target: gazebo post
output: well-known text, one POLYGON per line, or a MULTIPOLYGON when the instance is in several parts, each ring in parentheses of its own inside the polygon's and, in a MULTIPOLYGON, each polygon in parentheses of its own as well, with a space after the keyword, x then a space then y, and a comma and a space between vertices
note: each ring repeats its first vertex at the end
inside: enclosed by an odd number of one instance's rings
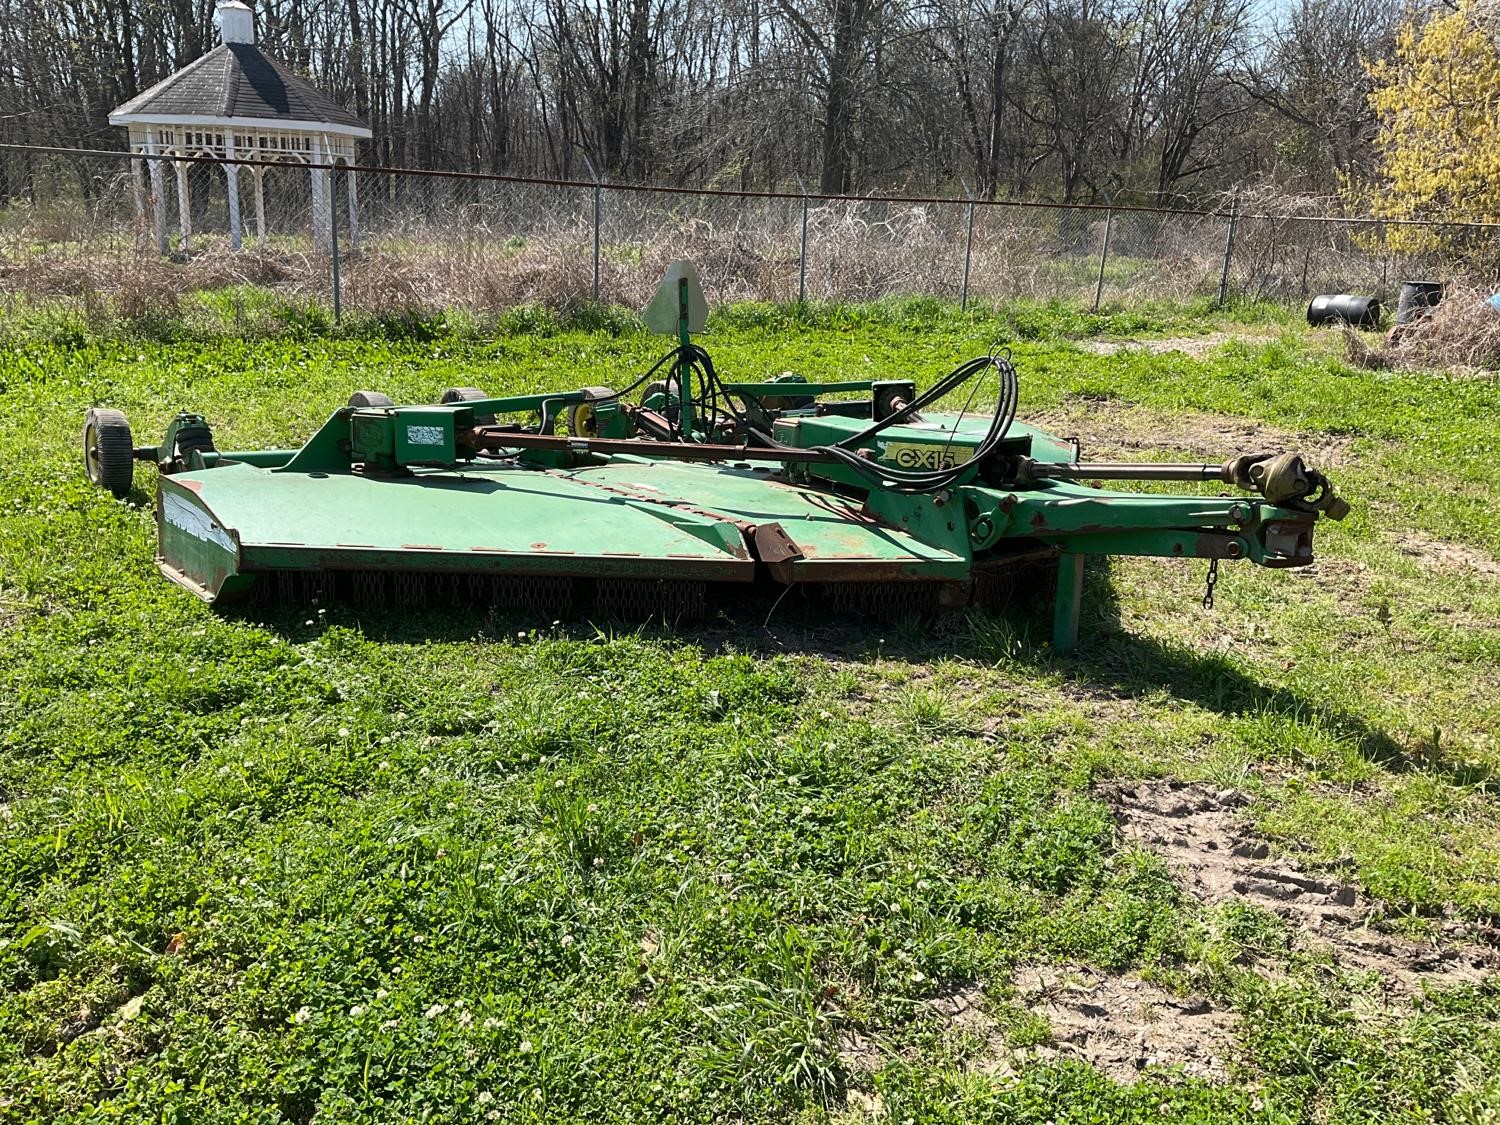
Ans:
POLYGON ((174 162, 176 174, 179 223, 182 240, 181 250, 184 254, 189 253, 192 233, 190 202, 190 193, 186 163, 179 160, 174 162))
MULTIPOLYGON (((167 216, 167 202, 165 193, 163 172, 160 159, 148 159, 148 176, 151 187, 152 205, 152 222, 153 232, 159 254, 165 256, 168 251, 167 216)), ((146 150, 149 156, 154 157, 156 151, 155 128, 148 128, 146 134, 146 150)))
POLYGON ((133 209, 136 221, 138 234, 138 244, 144 245, 147 213, 143 160, 137 157, 131 160, 132 194, 133 209))
POLYGON ((348 233, 350 250, 355 252, 358 248, 359 236, 358 211, 358 197, 356 183, 356 174, 352 164, 346 163, 347 202, 348 216, 348 233))
POLYGON ((228 200, 228 213, 231 247, 235 251, 241 250, 241 225, 240 204, 238 188, 238 165, 233 162, 236 155, 233 133, 226 131, 225 136, 227 161, 224 166, 228 200))
POLYGON ((258 245, 264 246, 267 240, 263 179, 266 168, 258 165, 254 170, 257 236, 258 245))
POLYGON ((331 200, 330 196, 328 172, 323 166, 329 157, 321 135, 313 137, 310 172, 312 193, 312 232, 314 245, 317 250, 325 251, 330 248, 331 236, 329 225, 331 200))
MULTIPOLYGON (((254 181, 257 236, 258 245, 264 247, 267 239, 263 179, 266 169, 263 164, 258 163, 251 168, 254 181)), ((263 159, 260 134, 254 134, 252 153, 258 160, 263 159)))

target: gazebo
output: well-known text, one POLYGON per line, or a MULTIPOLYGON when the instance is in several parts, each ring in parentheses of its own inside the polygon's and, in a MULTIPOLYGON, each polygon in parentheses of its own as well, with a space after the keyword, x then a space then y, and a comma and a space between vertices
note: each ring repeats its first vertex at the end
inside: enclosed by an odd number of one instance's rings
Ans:
MULTIPOLYGON (((331 244, 334 200, 331 169, 335 164, 354 165, 356 139, 372 137, 371 130, 355 115, 256 46, 253 11, 239 0, 224 0, 218 6, 222 41, 214 49, 110 113, 109 123, 128 127, 131 151, 143 157, 208 157, 220 160, 227 181, 230 245, 239 250, 242 239, 238 159, 274 161, 310 166, 314 244, 324 250, 331 244)), ((144 224, 148 208, 142 165, 149 166, 152 228, 160 253, 168 249, 167 202, 163 186, 163 158, 133 161, 136 209, 144 224)), ((193 237, 187 161, 175 160, 178 217, 184 250, 193 237)), ((264 164, 247 165, 254 183, 256 235, 262 244, 266 237, 264 164)), ((355 173, 346 171, 350 240, 357 241, 358 203, 355 173)))

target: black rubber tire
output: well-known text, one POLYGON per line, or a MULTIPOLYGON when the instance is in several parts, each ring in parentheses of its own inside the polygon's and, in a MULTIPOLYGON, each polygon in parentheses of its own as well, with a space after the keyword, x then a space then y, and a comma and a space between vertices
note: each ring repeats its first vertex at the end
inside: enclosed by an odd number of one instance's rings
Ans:
MULTIPOLYGON (((451 387, 444 391, 440 399, 440 405, 451 405, 463 402, 483 400, 490 397, 483 389, 475 387, 451 387)), ((495 415, 475 416, 476 425, 492 425, 495 421, 495 415)))
POLYGON ((348 403, 349 407, 389 407, 394 405, 393 401, 383 393, 371 391, 357 391, 350 395, 348 403))
POLYGON ((93 483, 108 490, 117 498, 124 498, 130 493, 133 484, 134 450, 132 433, 126 416, 119 410, 95 407, 88 410, 82 434, 86 474, 93 483))
POLYGON ((444 391, 440 399, 440 404, 449 405, 461 402, 481 400, 490 397, 481 388, 473 387, 452 387, 444 391))
POLYGON ((216 452, 216 447, 211 435, 206 433, 179 435, 175 450, 176 460, 183 470, 192 469, 191 456, 194 451, 202 453, 216 452))
POLYGON ((565 423, 567 434, 576 437, 596 437, 598 432, 592 403, 586 402, 567 407, 565 414, 565 423))

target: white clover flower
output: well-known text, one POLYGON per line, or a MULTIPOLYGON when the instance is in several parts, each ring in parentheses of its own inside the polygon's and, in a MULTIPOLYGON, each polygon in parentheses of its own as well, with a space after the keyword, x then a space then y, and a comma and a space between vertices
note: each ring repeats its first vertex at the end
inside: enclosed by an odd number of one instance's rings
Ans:
POLYGON ((523 1055, 527 1055, 533 1052, 534 1046, 530 1040, 522 1040, 518 1047, 518 1052, 523 1055))
POLYGON ((311 1009, 307 1006, 300 1007, 292 1018, 294 1023, 300 1024, 308 1021, 311 1017, 311 1009))
POLYGON ((424 1014, 424 1018, 431 1020, 441 1015, 447 1010, 447 1006, 441 1003, 435 1003, 428 1008, 424 1014))
POLYGON ((488 1091, 483 1091, 477 1095, 476 1101, 478 1105, 489 1105, 494 1099, 493 1094, 488 1091))

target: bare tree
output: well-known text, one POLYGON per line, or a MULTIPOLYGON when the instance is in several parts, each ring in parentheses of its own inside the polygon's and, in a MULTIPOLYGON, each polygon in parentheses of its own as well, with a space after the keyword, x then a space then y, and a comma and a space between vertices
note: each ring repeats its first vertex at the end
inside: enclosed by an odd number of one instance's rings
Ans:
POLYGON ((1390 51, 1399 9, 1373 0, 1302 0, 1274 26, 1260 58, 1247 63, 1236 77, 1249 95, 1295 131, 1280 148, 1278 167, 1292 185, 1324 193, 1336 192, 1344 178, 1359 178, 1373 166, 1371 145, 1377 122, 1367 100, 1371 87, 1365 63, 1390 51))
MULTIPOLYGON (((603 176, 646 182, 788 187, 807 175, 825 194, 910 185, 951 192, 963 181, 983 195, 1079 200, 1125 192, 1210 194, 1250 172, 1325 189, 1368 168, 1371 136, 1364 59, 1387 48, 1395 15, 1372 0, 1298 0, 1262 42, 1252 43, 1247 0, 723 0, 711 6, 684 0, 256 0, 259 38, 269 51, 309 74, 368 121, 376 135, 366 154, 381 163, 579 176, 586 160, 603 176)), ((108 110, 201 54, 217 40, 212 0, 0 0, 0 139, 48 144, 122 145, 123 134, 106 123, 108 110)), ((0 195, 27 188, 31 156, 0 153, 0 195)))

